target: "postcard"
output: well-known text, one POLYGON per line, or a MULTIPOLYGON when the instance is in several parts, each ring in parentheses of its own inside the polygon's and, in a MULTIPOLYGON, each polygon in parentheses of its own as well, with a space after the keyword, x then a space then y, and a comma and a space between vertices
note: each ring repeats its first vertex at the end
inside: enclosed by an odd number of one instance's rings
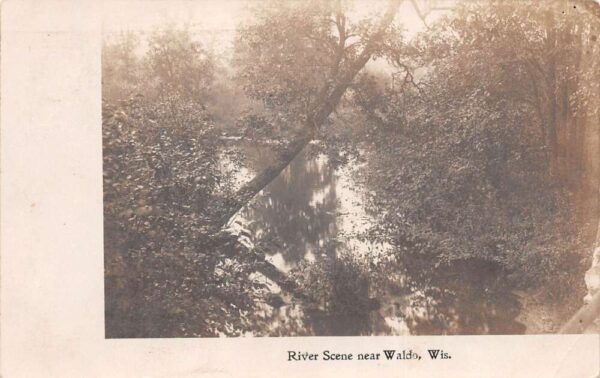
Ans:
POLYGON ((600 3, 589 0, 476 0, 286 0, 8 1, 1 7, 1 171, 0 376, 5 377, 529 377, 538 376, 594 378, 600 372, 600 3))

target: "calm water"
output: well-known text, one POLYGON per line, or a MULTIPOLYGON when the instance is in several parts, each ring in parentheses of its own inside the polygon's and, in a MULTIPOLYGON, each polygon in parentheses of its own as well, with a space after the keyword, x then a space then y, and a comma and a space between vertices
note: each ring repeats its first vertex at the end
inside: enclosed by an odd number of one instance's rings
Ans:
POLYGON ((328 294, 319 302, 310 305, 294 302, 286 293, 277 293, 282 300, 275 307, 272 328, 284 334, 345 335, 368 334, 507 334, 524 333, 525 327, 514 319, 519 313, 519 303, 509 290, 502 286, 503 279, 501 269, 487 262, 476 260, 460 261, 444 268, 434 269, 436 262, 406 253, 400 257, 402 267, 391 273, 395 276, 395 285, 383 288, 378 284, 376 274, 359 276, 352 271, 351 261, 367 262, 364 266, 386 264, 386 256, 393 250, 393 246, 374 242, 364 235, 375 220, 364 210, 363 189, 353 181, 353 170, 360 169, 352 164, 341 169, 333 169, 324 155, 303 153, 238 215, 236 221, 252 231, 254 242, 268 253, 267 257, 281 272, 292 273, 308 263, 327 268, 322 270, 329 276, 319 278, 327 283, 328 294))

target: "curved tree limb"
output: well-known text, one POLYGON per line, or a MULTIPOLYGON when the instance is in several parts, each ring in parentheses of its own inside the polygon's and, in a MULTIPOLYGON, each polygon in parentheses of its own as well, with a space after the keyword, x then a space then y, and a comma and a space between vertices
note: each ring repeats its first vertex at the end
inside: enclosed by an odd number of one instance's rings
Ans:
MULTIPOLYGON (((278 176, 304 148, 314 137, 316 129, 322 125, 333 111, 356 76, 363 68, 377 50, 387 30, 390 26, 403 0, 390 0, 389 6, 380 21, 375 33, 369 39, 360 55, 345 68, 339 67, 333 67, 336 75, 331 82, 325 83, 315 102, 316 105, 308 115, 306 135, 291 143, 285 151, 281 153, 276 162, 268 167, 249 182, 242 186, 235 195, 217 223, 219 227, 223 226, 258 193, 278 176)), ((339 37, 345 39, 344 34, 339 37)), ((342 63, 340 59, 337 63, 342 63)))

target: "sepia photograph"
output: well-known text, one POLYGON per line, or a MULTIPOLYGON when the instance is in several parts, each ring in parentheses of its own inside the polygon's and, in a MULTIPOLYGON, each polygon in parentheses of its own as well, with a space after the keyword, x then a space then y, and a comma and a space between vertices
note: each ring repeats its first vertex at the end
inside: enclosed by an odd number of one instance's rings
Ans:
POLYGON ((165 1, 107 3, 102 22, 101 52, 104 335, 106 339, 331 336, 494 335, 600 333, 600 4, 592 0, 207 0, 172 3, 165 1))

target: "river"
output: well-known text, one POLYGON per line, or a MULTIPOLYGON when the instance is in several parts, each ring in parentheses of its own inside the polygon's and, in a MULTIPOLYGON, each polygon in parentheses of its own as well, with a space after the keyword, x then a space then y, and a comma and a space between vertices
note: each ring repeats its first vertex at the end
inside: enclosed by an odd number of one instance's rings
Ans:
MULTIPOLYGON (((277 335, 357 335, 516 334, 525 332, 525 326, 515 320, 520 310, 519 302, 509 289, 502 286, 502 272, 494 265, 484 261, 473 260, 456 262, 442 271, 430 269, 436 262, 425 261, 408 253, 400 257, 402 268, 386 275, 395 275, 396 286, 383 288, 378 284, 377 272, 386 271, 376 268, 371 276, 369 267, 385 267, 386 258, 395 247, 368 239, 368 231, 376 220, 366 209, 364 198, 365 189, 354 180, 354 174, 363 167, 357 164, 349 164, 335 169, 324 154, 303 152, 235 217, 234 222, 251 231, 253 242, 265 251, 267 260, 283 272, 307 276, 312 274, 314 293, 323 293, 314 304, 300 303, 273 285, 273 293, 279 298, 264 310, 271 320, 269 333, 277 335)), ((239 173, 241 181, 252 175, 252 168, 244 167, 239 173)))

